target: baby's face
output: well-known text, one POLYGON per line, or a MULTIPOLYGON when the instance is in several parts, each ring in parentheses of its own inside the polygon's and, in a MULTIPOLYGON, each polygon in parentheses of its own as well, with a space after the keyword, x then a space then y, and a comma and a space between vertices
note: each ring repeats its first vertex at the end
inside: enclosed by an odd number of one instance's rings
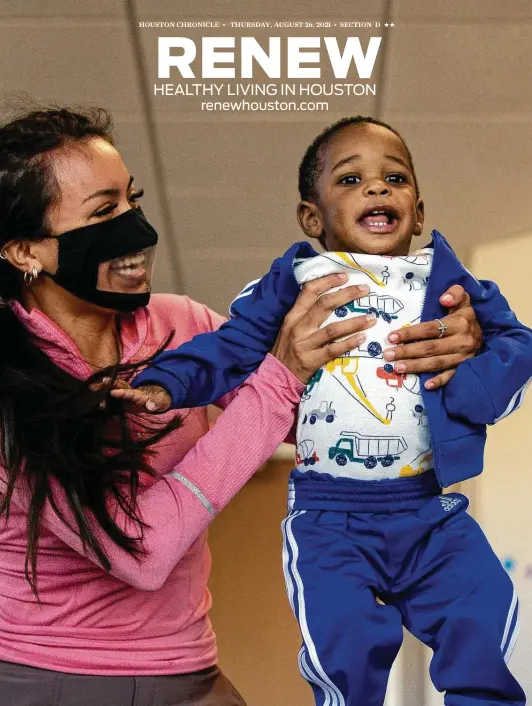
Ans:
POLYGON ((337 133, 323 149, 320 156, 323 169, 317 182, 318 204, 323 224, 323 232, 327 249, 331 251, 347 251, 371 254, 408 255, 412 235, 421 235, 423 224, 423 203, 416 195, 416 190, 409 158, 402 141, 391 130, 372 124, 350 125, 337 133))

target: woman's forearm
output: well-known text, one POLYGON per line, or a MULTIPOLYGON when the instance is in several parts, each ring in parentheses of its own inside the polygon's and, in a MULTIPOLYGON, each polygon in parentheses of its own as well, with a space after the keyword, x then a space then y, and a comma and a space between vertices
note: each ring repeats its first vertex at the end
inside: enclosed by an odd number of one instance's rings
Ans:
MULTIPOLYGON (((144 553, 135 558, 117 546, 94 520, 91 526, 111 563, 110 574, 142 590, 154 590, 161 586, 195 539, 203 532, 214 517, 242 487, 262 463, 268 459, 290 431, 303 386, 276 358, 268 356, 257 372, 250 376, 228 408, 220 415, 214 428, 201 438, 169 474, 138 497, 137 506, 139 515, 146 524, 142 543, 144 553)), ((78 534, 70 528, 76 526, 64 496, 56 484, 54 490, 56 503, 71 527, 60 520, 48 502, 43 513, 43 524, 77 552, 98 563, 88 548, 84 548, 78 534)), ((116 524, 131 536, 139 535, 138 527, 116 506, 114 510, 116 524)), ((28 508, 28 492, 22 480, 17 483, 12 501, 23 508, 28 508)), ((165 464, 172 464, 171 449, 164 448, 165 464)), ((2 478, 0 488, 5 491, 6 484, 2 478)), ((158 471, 164 473, 166 469, 158 467, 158 471)))

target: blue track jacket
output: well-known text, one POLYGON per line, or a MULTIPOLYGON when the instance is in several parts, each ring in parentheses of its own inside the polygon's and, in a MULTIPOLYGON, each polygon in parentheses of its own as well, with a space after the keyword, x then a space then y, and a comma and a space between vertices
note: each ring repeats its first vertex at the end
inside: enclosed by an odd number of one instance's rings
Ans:
MULTIPOLYGON (((434 374, 420 373, 422 395, 430 426, 435 472, 441 486, 446 487, 482 473, 487 424, 493 424, 507 416, 521 405, 525 391, 532 377, 532 330, 520 323, 495 284, 489 281, 479 281, 468 272, 443 236, 436 230, 431 233, 434 257, 420 321, 429 321, 447 314, 438 299, 453 284, 461 285, 468 293, 483 333, 484 345, 478 355, 461 363, 452 379, 441 389, 429 391, 422 384, 434 374)), ((208 405, 240 385, 259 365, 274 343, 284 318, 301 290, 294 276, 294 260, 318 255, 307 242, 293 244, 283 257, 275 260, 268 274, 246 286, 230 306, 230 319, 215 332, 201 334, 174 350, 166 351, 135 379, 133 387, 154 383, 163 387, 172 395, 172 408, 186 408, 208 405)))

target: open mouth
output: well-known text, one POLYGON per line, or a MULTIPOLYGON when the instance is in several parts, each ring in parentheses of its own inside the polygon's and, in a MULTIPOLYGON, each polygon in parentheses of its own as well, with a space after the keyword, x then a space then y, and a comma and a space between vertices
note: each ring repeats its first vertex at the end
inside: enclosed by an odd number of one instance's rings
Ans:
POLYGON ((114 260, 110 263, 109 270, 114 273, 129 280, 134 280, 139 281, 145 279, 146 275, 145 264, 146 256, 145 252, 130 255, 114 260))
POLYGON ((399 213, 392 207, 388 206, 367 208, 357 221, 367 230, 372 233, 389 233, 393 232, 399 222, 399 213))

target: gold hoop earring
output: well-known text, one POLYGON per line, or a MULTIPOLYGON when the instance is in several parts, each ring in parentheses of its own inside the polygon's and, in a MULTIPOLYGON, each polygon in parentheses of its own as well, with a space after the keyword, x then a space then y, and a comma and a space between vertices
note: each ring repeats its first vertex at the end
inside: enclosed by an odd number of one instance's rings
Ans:
POLYGON ((31 269, 25 272, 23 277, 24 281, 24 283, 27 287, 31 286, 34 281, 38 278, 39 274, 38 270, 34 265, 31 269))

